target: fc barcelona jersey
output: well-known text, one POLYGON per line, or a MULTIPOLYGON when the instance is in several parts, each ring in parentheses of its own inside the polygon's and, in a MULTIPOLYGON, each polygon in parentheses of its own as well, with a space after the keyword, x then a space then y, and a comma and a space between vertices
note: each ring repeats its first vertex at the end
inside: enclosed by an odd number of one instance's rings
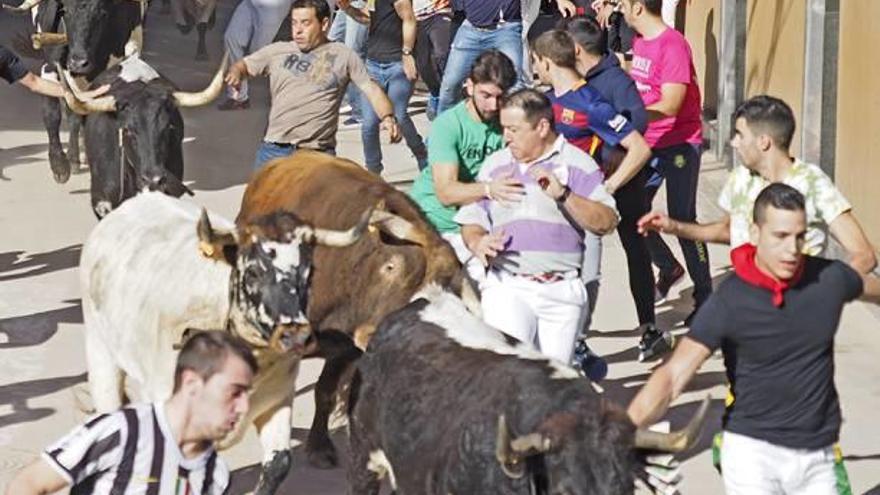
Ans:
POLYGON ((593 88, 587 86, 585 81, 581 81, 574 88, 557 97, 552 89, 546 93, 553 106, 556 130, 566 138, 569 142, 593 156, 602 165, 602 146, 612 149, 618 146, 622 140, 634 130, 633 125, 593 88))

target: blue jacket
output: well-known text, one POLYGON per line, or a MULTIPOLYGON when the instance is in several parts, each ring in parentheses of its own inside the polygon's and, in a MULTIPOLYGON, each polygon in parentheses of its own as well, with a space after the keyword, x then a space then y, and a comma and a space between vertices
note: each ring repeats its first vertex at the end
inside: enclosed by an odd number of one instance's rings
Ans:
POLYGON ((585 76, 588 86, 596 90, 607 100, 611 103, 614 108, 628 119, 636 130, 643 134, 648 126, 647 114, 643 102, 634 82, 630 77, 621 67, 617 56, 612 53, 607 53, 599 63, 587 72, 585 76))

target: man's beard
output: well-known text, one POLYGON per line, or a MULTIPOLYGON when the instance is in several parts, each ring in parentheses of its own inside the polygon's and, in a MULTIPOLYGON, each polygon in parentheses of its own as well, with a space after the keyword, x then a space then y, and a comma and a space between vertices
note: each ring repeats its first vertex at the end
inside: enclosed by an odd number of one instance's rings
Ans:
POLYGON ((477 104, 476 100, 472 95, 470 98, 471 105, 473 106, 475 112, 483 123, 497 123, 500 112, 495 112, 494 115, 488 117, 482 112, 477 104))

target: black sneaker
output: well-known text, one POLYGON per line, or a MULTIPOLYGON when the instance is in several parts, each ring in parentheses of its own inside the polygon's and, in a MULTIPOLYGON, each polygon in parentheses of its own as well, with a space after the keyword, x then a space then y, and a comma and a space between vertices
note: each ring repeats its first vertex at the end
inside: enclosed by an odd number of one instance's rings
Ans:
POLYGON ((639 361, 642 362, 659 357, 671 351, 674 345, 674 337, 669 331, 661 331, 652 324, 645 324, 640 326, 644 330, 638 346, 639 350, 639 361))
POLYGON ((593 382, 599 382, 604 379, 607 375, 608 368, 607 363, 604 359, 591 351, 584 340, 578 340, 574 351, 573 362, 573 367, 579 371, 593 382))
POLYGON ((658 304, 665 302, 669 291, 673 285, 679 281, 685 274, 685 270, 681 265, 677 265, 671 272, 663 272, 661 271, 655 285, 655 303, 658 304))

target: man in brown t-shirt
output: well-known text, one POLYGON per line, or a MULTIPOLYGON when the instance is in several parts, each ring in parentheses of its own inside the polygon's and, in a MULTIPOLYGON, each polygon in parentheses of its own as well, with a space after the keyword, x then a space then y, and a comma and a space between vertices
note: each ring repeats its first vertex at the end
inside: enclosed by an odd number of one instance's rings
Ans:
POLYGON ((339 107, 349 81, 354 82, 380 117, 382 128, 388 132, 392 142, 400 141, 400 133, 391 102, 383 91, 369 77, 363 63, 356 53, 341 43, 329 42, 326 35, 330 19, 330 10, 326 0, 295 0, 292 5, 292 42, 273 43, 244 58, 230 67, 224 81, 233 88, 237 88, 245 77, 268 75, 270 79, 271 107, 266 134, 256 154, 254 168, 259 168, 270 159, 290 155, 300 147, 335 154, 339 107))

